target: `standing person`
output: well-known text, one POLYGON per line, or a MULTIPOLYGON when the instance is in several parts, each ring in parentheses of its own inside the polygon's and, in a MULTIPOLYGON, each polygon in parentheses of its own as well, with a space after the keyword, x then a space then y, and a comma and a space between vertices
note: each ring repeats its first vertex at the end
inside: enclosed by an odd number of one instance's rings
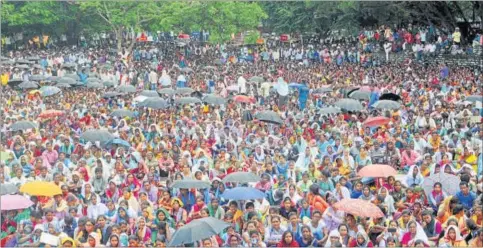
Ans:
POLYGON ((156 69, 151 69, 150 73, 149 74, 149 84, 150 82, 149 88, 152 90, 156 90, 156 88, 158 80, 158 76, 155 70, 156 69))

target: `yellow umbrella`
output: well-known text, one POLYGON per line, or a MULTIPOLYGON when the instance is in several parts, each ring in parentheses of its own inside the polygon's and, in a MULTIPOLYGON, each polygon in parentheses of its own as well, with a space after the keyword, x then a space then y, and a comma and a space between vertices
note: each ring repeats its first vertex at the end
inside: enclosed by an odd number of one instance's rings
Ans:
POLYGON ((28 194, 34 196, 51 196, 58 195, 62 194, 61 188, 53 183, 49 182, 38 181, 34 181, 32 182, 28 182, 21 186, 20 188, 20 192, 28 194))

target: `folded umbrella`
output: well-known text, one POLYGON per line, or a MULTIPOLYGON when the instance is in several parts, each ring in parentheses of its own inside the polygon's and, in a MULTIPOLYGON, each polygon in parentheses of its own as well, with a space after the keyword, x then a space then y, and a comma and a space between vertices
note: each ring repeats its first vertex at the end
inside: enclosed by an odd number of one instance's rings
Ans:
POLYGON ((126 117, 130 117, 130 118, 134 117, 134 112, 131 111, 126 109, 116 109, 118 110, 114 110, 110 115, 116 117, 122 117, 120 118, 126 117))
POLYGON ((4 211, 13 210, 17 210, 24 209, 28 208, 34 204, 32 201, 23 196, 19 195, 2 195, 0 198, 0 210, 4 211))
POLYGON ((355 216, 375 218, 379 218, 384 217, 384 214, 379 207, 372 203, 361 199, 342 199, 342 200, 334 204, 334 206, 337 210, 345 212, 346 214, 350 214, 355 216))
POLYGON ((136 92, 136 88, 134 86, 130 85, 124 85, 122 86, 121 86, 116 90, 123 93, 134 93, 136 92))
POLYGON ((209 104, 218 105, 222 105, 226 104, 226 99, 220 96, 209 94, 211 95, 207 95, 203 98, 203 102, 205 102, 209 104))
POLYGON ((232 200, 247 200, 264 199, 266 195, 265 193, 255 188, 249 187, 237 187, 235 188, 226 190, 221 196, 222 198, 232 200))
POLYGON ((338 100, 334 105, 342 109, 344 109, 348 111, 360 111, 364 109, 364 108, 360 102, 356 100, 348 98, 345 98, 338 100))
POLYGON ((203 218, 194 220, 175 231, 168 246, 171 247, 179 246, 185 244, 194 243, 201 240, 220 234, 223 230, 230 226, 230 224, 216 218, 212 217, 207 217, 203 218))
POLYGON ((280 116, 276 112, 272 111, 262 111, 264 112, 260 112, 255 115, 255 119, 260 120, 260 121, 275 124, 280 125, 284 122, 283 121, 280 116))
POLYGON ((30 121, 22 120, 14 123, 10 126, 10 130, 14 131, 25 130, 32 129, 36 129, 38 126, 34 123, 30 121))
POLYGON ((199 104, 202 103, 200 99, 193 97, 181 97, 183 98, 179 98, 175 99, 174 103, 177 105, 195 104, 199 104))
POLYGON ((164 109, 168 107, 168 105, 167 101, 159 97, 150 97, 139 103, 139 105, 137 106, 144 107, 155 109, 164 109))
POLYGON ((349 96, 351 99, 364 100, 370 100, 371 94, 371 92, 369 91, 360 90, 356 90, 349 94, 349 96))
POLYGON ((57 185, 52 182, 36 181, 31 181, 33 182, 28 182, 24 184, 20 187, 20 192, 25 193, 32 196, 49 196, 49 197, 62 194, 61 188, 57 185))
POLYGON ((258 182, 262 179, 259 176, 251 172, 233 172, 235 173, 231 173, 224 177, 223 180, 224 183, 228 182, 237 183, 247 183, 258 182))
POLYGON ((386 117, 380 116, 376 117, 371 117, 367 119, 363 122, 363 126, 368 127, 377 127, 385 125, 389 123, 390 121, 390 119, 386 117))
POLYGON ((211 186, 209 182, 199 180, 187 179, 182 179, 184 180, 180 180, 174 181, 172 185, 171 186, 172 188, 176 188, 189 189, 193 188, 198 189, 205 189, 210 187, 211 186))
POLYGON ((372 106, 377 109, 388 110, 396 110, 401 108, 401 104, 399 102, 388 100, 380 100, 376 102, 375 102, 372 106))
POLYGON ((18 186, 12 183, 7 183, 5 184, 1 184, 0 187, 0 191, 1 195, 16 194, 18 191, 18 186))
POLYGON ((397 175, 397 171, 392 167, 388 165, 380 164, 371 164, 373 165, 368 165, 359 170, 358 175, 362 177, 371 177, 386 178, 390 176, 394 176, 397 175))
POLYGON ((36 82, 32 81, 25 81, 21 83, 16 87, 18 87, 22 89, 34 89, 39 88, 39 86, 36 82))
POLYGON ((159 97, 159 96, 158 92, 151 90, 143 90, 140 94, 140 95, 148 97, 159 97))
POLYGON ((92 143, 97 142, 104 144, 108 143, 110 141, 115 138, 110 132, 106 130, 94 129, 90 129, 83 133, 81 133, 83 134, 79 137, 85 141, 92 142, 92 143))

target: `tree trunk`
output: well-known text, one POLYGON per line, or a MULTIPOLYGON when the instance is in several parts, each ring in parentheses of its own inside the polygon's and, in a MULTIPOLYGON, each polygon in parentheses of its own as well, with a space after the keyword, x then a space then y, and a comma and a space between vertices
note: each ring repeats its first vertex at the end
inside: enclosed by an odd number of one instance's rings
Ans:
POLYGON ((130 31, 132 32, 131 43, 129 46, 127 52, 126 50, 127 54, 131 54, 133 48, 136 42, 136 34, 133 27, 132 26, 130 31))
POLYGON ((114 30, 116 36, 117 46, 118 53, 122 52, 122 38, 123 40, 122 33, 122 28, 118 28, 114 30))

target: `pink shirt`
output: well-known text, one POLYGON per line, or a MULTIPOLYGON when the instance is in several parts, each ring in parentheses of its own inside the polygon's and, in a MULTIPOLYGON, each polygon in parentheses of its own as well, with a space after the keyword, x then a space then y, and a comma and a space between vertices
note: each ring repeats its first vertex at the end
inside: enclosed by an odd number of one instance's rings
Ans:
POLYGON ((401 152, 401 165, 404 166, 410 166, 415 164, 417 159, 421 156, 416 152, 414 151, 410 151, 410 153, 408 156, 407 151, 403 151, 405 152, 401 152))
POLYGON ((45 166, 46 162, 50 165, 50 167, 54 166, 54 165, 58 158, 58 154, 57 151, 53 150, 49 152, 50 151, 46 150, 42 153, 43 162, 44 160, 44 164, 45 166))

